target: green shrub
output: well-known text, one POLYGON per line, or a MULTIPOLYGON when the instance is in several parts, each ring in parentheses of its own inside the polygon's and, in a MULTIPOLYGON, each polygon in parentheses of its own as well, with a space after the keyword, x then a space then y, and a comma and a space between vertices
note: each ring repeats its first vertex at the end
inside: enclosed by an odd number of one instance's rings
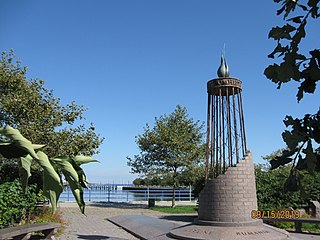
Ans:
POLYGON ((36 185, 31 184, 29 185, 25 194, 22 191, 21 183, 17 179, 16 181, 4 183, 0 185, 0 229, 3 228, 8 227, 13 225, 24 221, 28 221, 29 217, 35 210, 37 201, 43 200, 42 195, 36 192, 36 185))
POLYGON ((318 224, 306 223, 302 223, 302 229, 303 231, 312 232, 320 232, 320 228, 318 224))
POLYGON ((285 229, 295 229, 295 225, 294 222, 270 222, 267 224, 274 226, 278 228, 285 229))
POLYGON ((273 170, 266 170, 264 165, 256 165, 255 169, 256 179, 258 206, 259 210, 274 210, 286 208, 291 207, 296 209, 307 204, 307 200, 302 198, 301 194, 298 192, 290 192, 286 191, 285 187, 285 183, 290 173, 290 166, 281 167, 277 169, 273 170))
POLYGON ((17 160, 10 159, 10 160, 0 158, 0 184, 2 184, 6 182, 11 182, 19 178, 19 168, 17 160))

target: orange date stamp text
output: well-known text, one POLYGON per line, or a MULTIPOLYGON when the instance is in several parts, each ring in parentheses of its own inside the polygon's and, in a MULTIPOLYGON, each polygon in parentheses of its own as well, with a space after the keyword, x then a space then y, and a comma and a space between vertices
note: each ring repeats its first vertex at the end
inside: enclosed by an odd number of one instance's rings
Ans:
POLYGON ((251 213, 251 218, 254 219, 272 218, 273 219, 283 219, 296 218, 300 218, 300 211, 296 210, 283 209, 281 210, 252 210, 251 213))

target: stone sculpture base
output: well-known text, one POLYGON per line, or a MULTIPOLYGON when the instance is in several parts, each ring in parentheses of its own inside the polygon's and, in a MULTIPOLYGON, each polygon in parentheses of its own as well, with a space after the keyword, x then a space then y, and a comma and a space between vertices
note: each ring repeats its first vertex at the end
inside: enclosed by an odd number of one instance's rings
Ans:
POLYGON ((230 223, 229 225, 233 223, 251 223, 255 221, 260 222, 251 217, 251 212, 258 209, 257 203, 256 190, 255 175, 253 161, 251 152, 249 150, 241 161, 240 159, 236 166, 230 167, 226 170, 225 174, 220 175, 215 178, 207 180, 205 186, 199 196, 199 207, 198 211, 199 221, 202 221, 218 223, 219 222, 230 223))
POLYGON ((255 177, 252 155, 249 150, 242 160, 235 166, 229 167, 225 173, 213 179, 207 180, 206 184, 199 196, 199 201, 198 218, 195 223, 187 226, 171 230, 169 236, 178 239, 186 239, 191 240, 195 239, 204 240, 255 240, 259 239, 268 240, 286 240, 291 239, 288 232, 276 228, 268 225, 262 224, 262 220, 252 218, 251 213, 258 208, 257 203, 255 177))

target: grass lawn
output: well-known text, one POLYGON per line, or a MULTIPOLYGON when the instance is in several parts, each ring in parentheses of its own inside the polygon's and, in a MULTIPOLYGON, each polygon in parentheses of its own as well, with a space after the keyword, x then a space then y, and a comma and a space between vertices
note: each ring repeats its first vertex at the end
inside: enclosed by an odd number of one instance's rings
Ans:
POLYGON ((150 210, 152 210, 165 213, 180 214, 184 214, 197 213, 196 208, 196 206, 192 205, 194 206, 177 206, 173 208, 168 206, 161 206, 150 208, 150 210))
POLYGON ((316 232, 320 233, 320 228, 317 224, 307 223, 303 223, 302 226, 302 231, 312 232, 316 232))

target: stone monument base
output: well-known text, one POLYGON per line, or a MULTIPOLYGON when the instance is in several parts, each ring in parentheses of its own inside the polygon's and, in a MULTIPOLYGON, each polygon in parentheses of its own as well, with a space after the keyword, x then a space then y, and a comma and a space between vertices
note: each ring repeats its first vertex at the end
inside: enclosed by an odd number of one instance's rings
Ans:
POLYGON ((289 237, 289 233, 285 231, 262 223, 261 219, 252 218, 252 211, 258 209, 257 202, 255 176, 254 166, 251 152, 248 150, 243 159, 234 166, 228 168, 225 173, 207 181, 204 188, 199 195, 199 200, 198 219, 193 224, 171 230, 169 236, 178 239, 184 239, 191 240, 195 239, 204 240, 254 240, 258 239, 269 240, 283 240, 294 239, 289 237))
POLYGON ((288 232, 268 225, 264 224, 253 226, 240 226, 236 227, 220 226, 208 226, 192 224, 186 226, 174 229, 170 231, 169 236, 176 239, 193 240, 261 240, 294 240, 295 238, 290 237, 288 232))

